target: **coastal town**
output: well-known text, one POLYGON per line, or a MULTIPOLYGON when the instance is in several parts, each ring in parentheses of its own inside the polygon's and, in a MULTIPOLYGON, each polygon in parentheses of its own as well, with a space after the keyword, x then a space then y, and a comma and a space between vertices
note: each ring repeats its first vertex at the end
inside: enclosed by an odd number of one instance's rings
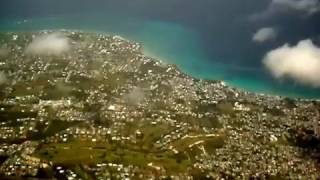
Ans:
POLYGON ((141 45, 118 36, 70 31, 59 31, 59 36, 67 38, 71 48, 59 55, 41 54, 30 54, 25 50, 36 37, 49 35, 58 32, 43 31, 41 32, 9 33, 0 33, 0 177, 13 179, 17 177, 51 179, 214 179, 320 179, 320 130, 319 101, 298 99, 253 93, 230 87, 222 81, 198 79, 186 75, 175 66, 144 55, 141 45))

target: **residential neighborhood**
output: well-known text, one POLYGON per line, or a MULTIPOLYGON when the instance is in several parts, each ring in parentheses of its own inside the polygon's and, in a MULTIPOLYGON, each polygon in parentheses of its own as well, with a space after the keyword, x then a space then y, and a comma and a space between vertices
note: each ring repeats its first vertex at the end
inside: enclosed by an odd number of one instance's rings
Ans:
POLYGON ((11 33, 0 33, 0 42, 9 53, 0 56, 0 171, 1 177, 30 177, 64 179, 174 179, 264 179, 273 178, 296 179, 316 179, 320 177, 319 164, 320 150, 319 127, 319 102, 315 101, 252 93, 231 87, 223 81, 202 80, 191 77, 180 71, 176 66, 145 56, 141 45, 118 36, 70 31, 60 31, 60 35, 66 37, 71 45, 70 50, 60 55, 41 55, 27 54, 24 49, 38 36, 53 33, 49 31, 41 32, 11 33))

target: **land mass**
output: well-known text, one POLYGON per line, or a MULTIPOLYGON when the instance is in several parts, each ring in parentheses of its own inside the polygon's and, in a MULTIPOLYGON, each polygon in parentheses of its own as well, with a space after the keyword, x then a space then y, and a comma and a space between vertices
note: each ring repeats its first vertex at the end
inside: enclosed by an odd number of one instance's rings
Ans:
POLYGON ((68 31, 59 31, 61 35, 67 37, 71 44, 71 49, 61 54, 28 54, 25 50, 35 37, 52 33, 48 31, 41 32, 0 33, 0 124, 0 171, 3 177, 11 178, 24 177, 67 179, 216 179, 218 178, 239 179, 257 178, 312 179, 320 178, 319 161, 319 102, 250 93, 226 86, 222 81, 203 80, 193 78, 181 72, 176 66, 164 64, 157 60, 144 55, 140 44, 128 41, 118 36, 68 31))

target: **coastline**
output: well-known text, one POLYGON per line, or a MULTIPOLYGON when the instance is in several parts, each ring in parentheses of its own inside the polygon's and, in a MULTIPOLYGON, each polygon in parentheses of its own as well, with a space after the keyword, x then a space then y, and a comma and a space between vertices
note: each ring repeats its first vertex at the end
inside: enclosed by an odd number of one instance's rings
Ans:
MULTIPOLYGON (((10 44, 11 51, 6 58, 0 60, 11 73, 7 83, 10 90, 5 93, 2 103, 2 113, 16 117, 17 112, 29 123, 17 124, 17 130, 2 134, 3 139, 12 136, 15 140, 31 140, 21 144, 22 148, 35 149, 26 155, 38 158, 38 162, 45 162, 47 167, 54 169, 56 164, 63 166, 70 162, 74 165, 82 164, 102 167, 100 163, 110 163, 130 165, 132 169, 145 170, 153 162, 159 170, 163 169, 163 175, 192 176, 193 169, 214 172, 213 177, 225 177, 219 173, 229 171, 230 177, 249 177, 253 174, 263 177, 269 173, 285 177, 302 175, 308 179, 319 174, 316 159, 304 158, 301 154, 300 143, 295 144, 296 132, 302 127, 310 128, 315 113, 311 101, 296 101, 277 96, 264 95, 245 91, 228 86, 222 81, 204 80, 195 78, 181 71, 179 67, 169 64, 163 66, 159 60, 147 56, 143 53, 141 44, 116 36, 67 30, 61 31, 67 41, 74 45, 70 50, 58 58, 33 54, 28 61, 24 61, 25 53, 21 47, 28 47, 34 36, 47 34, 51 36, 50 30, 45 32, 23 33, 7 33, 1 34, 10 44), (69 125, 48 134, 47 129, 54 125, 61 123, 69 125), (176 160, 179 152, 186 153, 182 163, 176 160), (85 158, 68 156, 77 152, 86 155, 85 158), (298 171, 290 169, 293 158, 298 160, 295 166, 298 171), (198 148, 203 151, 194 151, 193 147, 198 148), (100 153, 111 154, 111 158, 100 153), (35 121, 44 124, 40 127, 35 121), (240 158, 235 160, 234 153, 240 158), (35 131, 23 131, 31 128, 35 131), (259 164, 253 169, 252 164, 259 164), (25 144, 32 141, 36 144, 25 144), (307 169, 308 173, 300 173, 307 169), (32 137, 24 135, 31 133, 32 137), (227 159, 228 166, 224 167, 227 159), (12 81, 18 79, 16 83, 12 81)), ((13 153, 2 167, 3 173, 10 175, 18 173, 19 167, 14 170, 17 154, 13 153)), ((39 168, 39 163, 32 163, 29 173, 35 176, 34 170, 39 168)), ((1 125, 6 128, 10 128, 13 121, 9 119, 1 125)), ((95 176, 104 177, 109 176, 104 174, 95 174, 95 176)), ((83 172, 93 172, 89 169, 82 169, 83 172)), ((21 161, 27 165, 30 161, 21 161)), ((74 166, 65 166, 70 170, 74 166)), ((15 145, 11 140, 10 145, 15 145)))
MULTIPOLYGON (((183 72, 195 78, 214 80, 220 80, 225 81, 228 86, 242 90, 258 94, 266 94, 274 96, 278 96, 287 97, 295 99, 301 99, 316 100, 320 99, 320 94, 314 93, 303 93, 303 91, 298 91, 294 90, 290 92, 287 88, 266 86, 265 83, 258 80, 249 82, 249 80, 245 78, 241 78, 231 79, 225 78, 226 74, 223 66, 216 67, 214 62, 208 65, 200 59, 206 58, 208 57, 201 57, 201 53, 195 52, 198 54, 191 54, 194 52, 189 52, 186 54, 179 57, 179 51, 182 49, 173 49, 177 47, 174 46, 169 48, 170 53, 165 51, 169 49, 162 47, 164 42, 155 43, 158 42, 147 42, 150 41, 154 41, 149 37, 153 34, 148 32, 149 28, 143 30, 147 32, 139 32, 131 35, 124 31, 114 32, 118 28, 107 30, 103 30, 103 26, 99 31, 93 27, 88 28, 82 27, 76 28, 76 24, 74 28, 58 28, 65 23, 60 22, 60 25, 48 25, 48 29, 57 31, 61 30, 85 32, 100 33, 111 35, 119 35, 130 41, 141 43, 143 47, 143 53, 146 55, 158 60, 162 63, 169 64, 175 64, 183 72), (166 52, 166 54, 162 56, 161 52, 166 52), (56 26, 56 28, 52 28, 49 26, 56 26), (144 33, 149 33, 146 35, 142 34, 144 33), (214 66, 210 68, 207 66, 214 66)), ((29 23, 36 24, 36 19, 27 19, 27 21, 15 19, 15 23, 20 22, 20 24, 10 24, 10 20, 0 21, 1 22, 7 22, 8 25, 3 26, 0 30, 2 32, 25 32, 40 31, 46 29, 41 27, 25 25, 29 23), (27 30, 23 30, 23 26, 28 26, 27 30)), ((182 27, 176 25, 176 32, 166 35, 168 37, 175 35, 175 33, 184 33, 182 27)), ((185 46, 183 50, 187 51, 192 49, 197 44, 185 46)), ((187 33, 178 38, 182 39, 183 38, 190 34, 190 32, 184 32, 187 33)), ((56 21, 61 21, 61 19, 50 17, 49 19, 56 21)), ((167 32, 170 27, 166 27, 161 31, 167 32)), ((163 24, 155 24, 156 27, 151 27, 151 30, 163 24)), ((41 21, 46 21, 43 17, 41 21)), ((311 92, 316 91, 308 89, 311 92)), ((189 41, 192 43, 193 39, 189 41)))

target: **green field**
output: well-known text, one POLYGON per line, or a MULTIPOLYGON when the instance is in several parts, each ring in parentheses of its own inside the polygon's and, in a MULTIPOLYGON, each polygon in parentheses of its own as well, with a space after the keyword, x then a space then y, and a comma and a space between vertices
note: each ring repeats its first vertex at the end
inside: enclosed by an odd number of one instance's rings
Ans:
POLYGON ((51 161, 56 164, 61 164, 65 165, 72 166, 80 164, 84 164, 91 165, 104 162, 120 163, 130 165, 130 164, 142 167, 146 167, 151 161, 155 166, 159 166, 164 168, 170 172, 183 172, 192 163, 187 159, 181 160, 179 156, 170 151, 149 152, 145 151, 140 151, 127 146, 115 143, 97 143, 89 141, 83 141, 78 139, 67 143, 56 143, 44 145, 39 149, 41 150, 36 151, 35 156, 51 161))

